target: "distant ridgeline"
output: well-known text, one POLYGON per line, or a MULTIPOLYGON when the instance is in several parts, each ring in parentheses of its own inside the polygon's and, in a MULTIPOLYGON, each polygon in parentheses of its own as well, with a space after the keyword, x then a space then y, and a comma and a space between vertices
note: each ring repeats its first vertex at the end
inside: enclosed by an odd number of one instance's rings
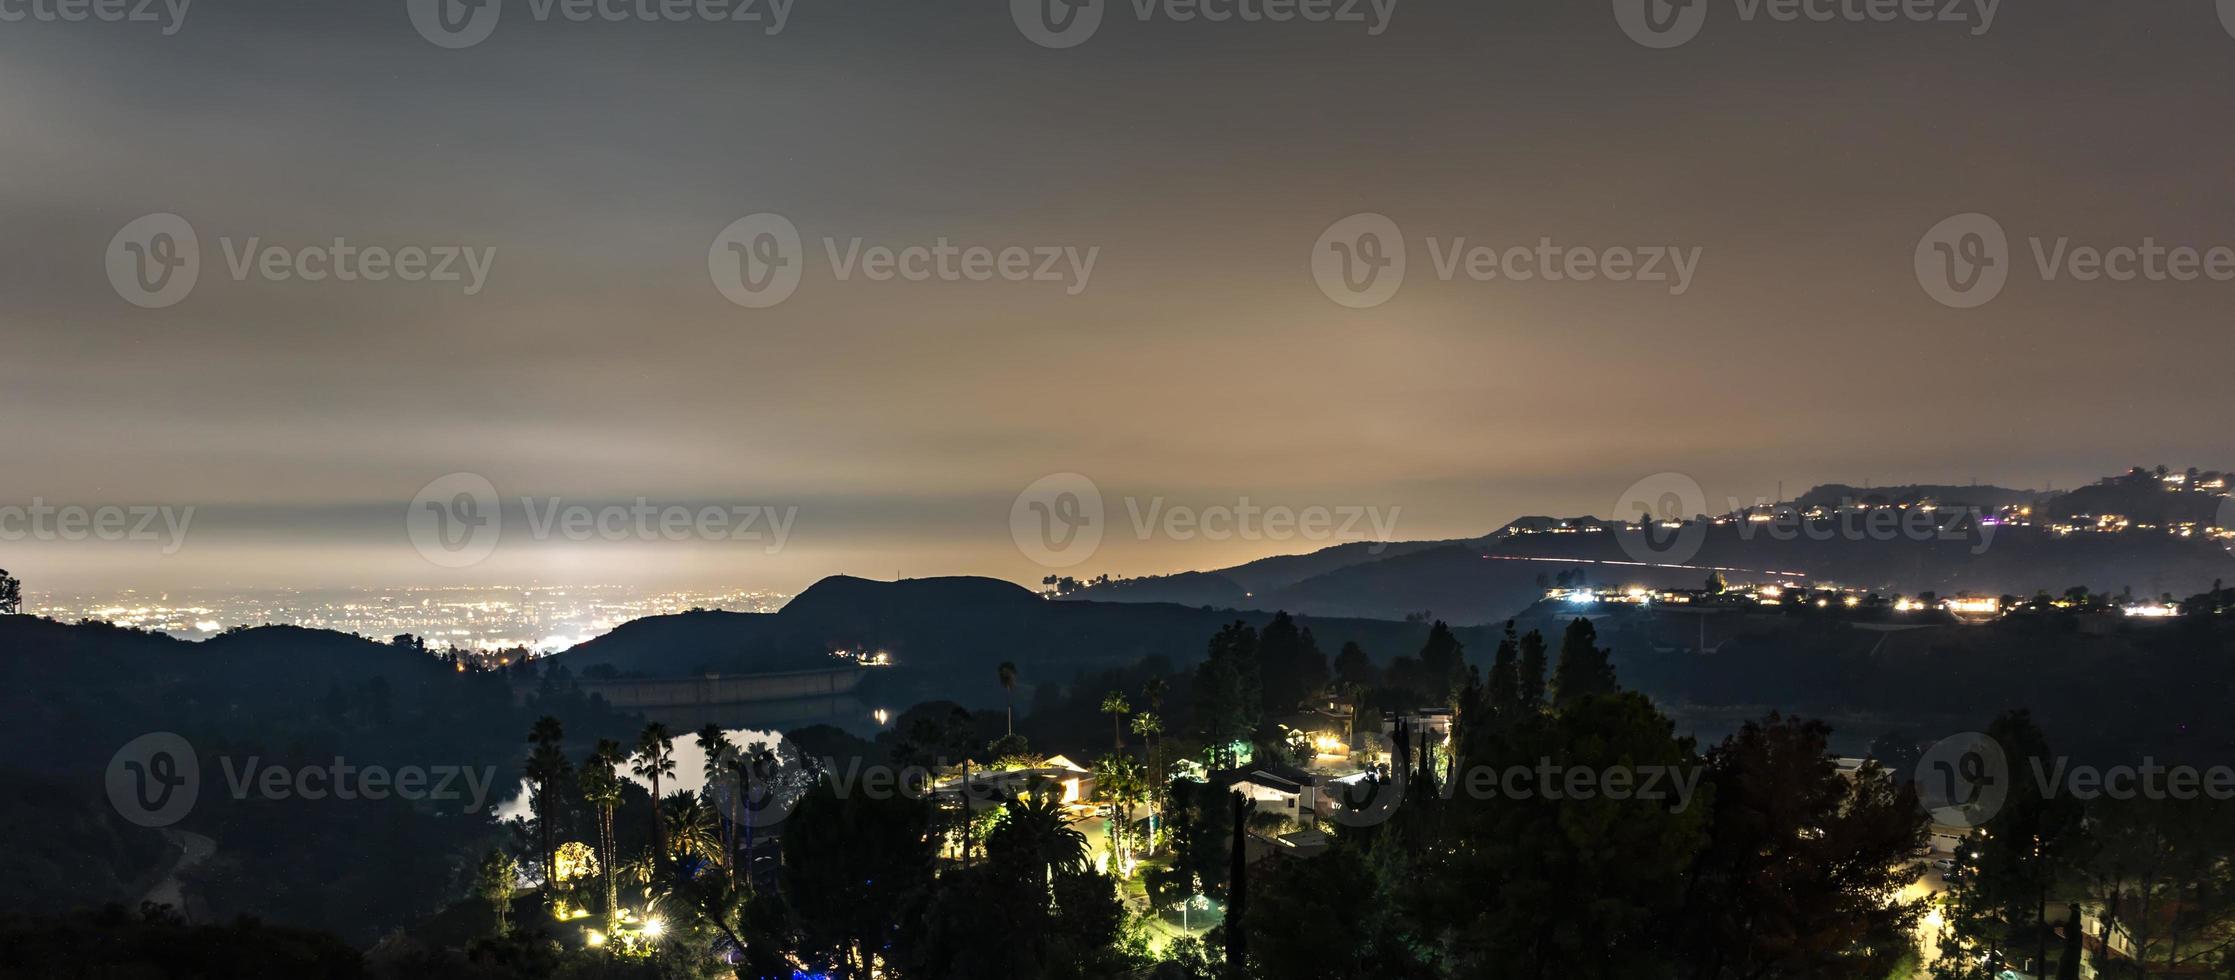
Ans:
POLYGON ((1455 623, 1480 624, 1509 618, 1542 597, 1549 581, 1565 573, 1580 584, 1666 588, 1695 586, 1715 567, 1733 581, 1767 580, 1796 573, 1817 581, 1910 594, 1924 592, 2028 595, 2082 586, 2099 590, 2186 596, 2235 578, 2226 473, 2138 469, 2074 491, 2051 493, 1986 486, 1817 487, 1791 502, 1758 504, 1700 522, 1703 539, 1683 568, 1657 568, 1629 524, 1597 518, 1524 518, 1481 538, 1423 542, 1353 543, 1211 571, 1090 583, 1065 591, 1064 600, 1169 603, 1387 619, 1426 614, 1455 623), (1937 514, 1940 521, 1963 521, 1957 534, 1845 533, 1870 511, 1937 514), (1798 522, 1813 519, 1817 534, 1796 533, 1798 522))
MULTIPOLYGON (((814 584, 775 614, 699 612, 637 620, 544 661, 569 669, 593 687, 607 678, 681 678, 827 670, 844 665, 833 660, 833 651, 884 651, 892 665, 871 670, 864 687, 885 702, 898 705, 943 698, 991 700, 992 665, 1008 660, 1028 676, 1067 684, 1077 674, 1131 666, 1153 656, 1183 665, 1200 659, 1207 637, 1237 618, 1261 626, 1272 613, 1219 607, 1098 603, 1051 603, 1023 587, 991 579, 958 577, 883 582, 838 576, 814 584)), ((1332 652, 1349 640, 1384 657, 1416 651, 1427 637, 1429 623, 1314 616, 1309 622, 1321 647, 1332 652)), ((1492 642, 1488 631, 1465 631, 1465 642, 1492 642)))

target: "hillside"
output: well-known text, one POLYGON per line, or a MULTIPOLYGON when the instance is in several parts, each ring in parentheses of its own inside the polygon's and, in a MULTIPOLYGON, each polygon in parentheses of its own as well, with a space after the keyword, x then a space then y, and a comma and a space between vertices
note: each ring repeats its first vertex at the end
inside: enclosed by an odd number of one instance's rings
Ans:
POLYGON ((1880 506, 1914 504, 1930 501, 1945 507, 1971 507, 1989 510, 2030 504, 2049 495, 2040 491, 2011 489, 1997 486, 1912 484, 1887 487, 1856 487, 1844 484, 1826 484, 1811 489, 1791 502, 1801 509, 1820 506, 1828 508, 1854 504, 1880 506))
MULTIPOLYGON (((1891 630, 1867 628, 1799 606, 1777 611, 1645 609, 1621 607, 1593 613, 1601 642, 1612 649, 1621 681, 1653 696, 1687 727, 1711 736, 1772 709, 1830 720, 1842 735, 1841 751, 1858 754, 1877 735, 1898 730, 1928 741, 1948 733, 1976 729, 2003 709, 2026 707, 2058 738, 2059 749, 2083 758, 2129 759, 2151 754, 2205 764, 2235 762, 2235 728, 2220 705, 2235 673, 2235 621, 2143 622, 2084 622, 2068 616, 2014 618, 1981 627, 1943 623, 1891 630), (1703 636, 1711 653, 1697 654, 1703 636)), ((1555 629, 1576 615, 1565 603, 1544 603, 1522 614, 1521 628, 1555 629)))
POLYGON ((2185 523, 2206 526, 2234 518, 2224 493, 2229 478, 2225 473, 2191 470, 2179 473, 2149 471, 2137 468, 2122 476, 2110 478, 2053 498, 2037 508, 2036 520, 2087 526, 2096 526, 2101 518, 2122 518, 2130 524, 2165 528, 2185 523))
POLYGON ((1394 543, 1377 554, 1357 543, 1206 572, 1116 582, 1071 593, 1066 600, 1167 602, 1388 619, 1424 612, 1455 623, 1480 624, 1508 618, 1541 596, 1545 580, 1566 572, 1600 585, 1678 586, 1697 583, 1710 567, 1726 568, 1734 581, 1794 572, 1822 581, 1900 593, 1932 591, 2027 595, 2085 585, 2098 590, 2185 595, 2208 590, 2216 580, 2235 580, 2235 557, 2202 536, 2185 539, 2162 533, 2053 535, 2050 524, 2095 523, 2096 515, 2119 514, 2135 524, 2168 527, 2186 521, 2205 527, 2235 519, 2213 473, 2189 473, 2172 483, 2159 473, 2140 471, 2051 498, 2033 491, 1987 486, 1917 485, 1865 488, 1834 484, 1813 488, 1792 504, 1799 508, 1859 503, 1881 508, 1934 501, 1943 513, 2034 506, 2035 526, 1970 527, 1944 541, 1937 533, 1856 533, 1861 523, 1826 522, 1774 532, 1745 522, 1713 526, 1685 568, 1655 568, 1654 549, 1639 548, 1637 531, 1591 518, 1523 518, 1480 540, 1394 543))
MULTIPOLYGON (((1010 583, 980 578, 939 578, 882 582, 838 576, 819 582, 774 614, 695 613, 639 620, 551 659, 577 672, 605 665, 624 675, 678 676, 701 672, 755 672, 827 665, 834 649, 881 650, 890 653, 896 665, 873 678, 883 699, 900 704, 943 698, 984 705, 1002 698, 992 667, 1003 661, 1015 662, 1026 676, 1063 683, 1082 673, 1125 667, 1155 656, 1183 665, 1200 659, 1206 642, 1219 627, 1238 619, 1262 626, 1271 613, 1157 603, 1051 602, 1010 583)), ((1351 617, 1308 615, 1299 618, 1329 654, 1351 640, 1382 661, 1419 650, 1429 624, 1351 617)), ((1471 645, 1486 637, 1472 632, 1462 638, 1471 645)))

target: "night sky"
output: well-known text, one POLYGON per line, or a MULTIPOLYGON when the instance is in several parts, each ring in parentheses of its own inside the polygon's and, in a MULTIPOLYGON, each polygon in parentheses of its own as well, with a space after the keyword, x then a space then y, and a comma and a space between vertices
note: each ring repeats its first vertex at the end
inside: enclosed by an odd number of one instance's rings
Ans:
POLYGON ((144 542, 0 542, 0 565, 44 588, 608 582, 798 588, 826 574, 1042 576, 1011 539, 1011 503, 1035 479, 1075 471, 1096 481, 1115 525, 1096 556, 1066 573, 1152 573, 1313 549, 1335 540, 1138 540, 1124 501, 1396 511, 1399 538, 1478 536, 1521 514, 1612 513, 1625 488, 1654 473, 1689 473, 1716 503, 1838 480, 2068 486, 2137 464, 2227 466, 2230 282, 2044 282, 2031 244, 2235 246, 2235 42, 2211 3, 2006 2, 1982 36, 1971 23, 1748 22, 1736 0, 1713 2, 1697 39, 1662 51, 1632 41, 1605 0, 1397 1, 1388 23, 1185 23, 1110 0, 1091 39, 1060 51, 1027 40, 1005 2, 796 1, 785 23, 545 23, 513 0, 486 41, 454 51, 429 43, 399 2, 195 2, 172 37, 151 23, 0 22, 0 503, 196 507, 190 538, 171 556, 144 542), (508 513, 505 546, 465 569, 426 562, 404 531, 413 495, 453 471, 485 475, 506 499, 798 507, 786 548, 712 541, 531 541, 508 513), (1426 240, 1700 251, 1691 283, 1438 281, 1426 240), (823 242, 1067 247, 1097 255, 1086 283, 839 280, 823 242), (298 246, 493 248, 486 284, 234 279, 224 241, 298 246), (1332 303, 1312 277, 1314 242, 1337 219, 1370 211, 1403 227, 1411 269, 1393 299, 1365 310, 1332 303), (1912 260, 1928 228, 1969 211, 1993 215, 2010 235, 2010 282, 1992 303, 1954 310, 1922 289, 1912 260), (797 292, 765 309, 735 305, 710 281, 709 246, 737 218, 781 213, 805 238, 797 292), (151 212, 181 215, 199 236, 200 278, 182 302, 147 310, 123 299, 104 266, 113 235, 151 212))

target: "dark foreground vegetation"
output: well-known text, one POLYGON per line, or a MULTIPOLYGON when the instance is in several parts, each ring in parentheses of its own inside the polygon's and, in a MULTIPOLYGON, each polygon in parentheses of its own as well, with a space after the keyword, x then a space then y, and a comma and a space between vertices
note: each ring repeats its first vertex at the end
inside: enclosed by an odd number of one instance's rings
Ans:
MULTIPOLYGON (((2007 798, 1982 829, 1930 825, 1913 779, 1936 728, 1876 737, 1872 762, 1842 767, 1829 725, 1766 711, 1711 744, 1695 744, 1635 682, 1665 661, 1620 646, 1651 631, 1624 618, 1523 620, 1471 652, 1457 631, 1429 623, 1421 646, 1386 659, 1351 643, 1325 652, 1308 623, 1283 615, 1219 627, 1199 652, 1053 683, 989 667, 995 707, 926 702, 868 741, 829 728, 794 732, 778 745, 736 745, 720 731, 669 732, 582 696, 559 663, 476 673, 433 651, 291 629, 250 630, 194 646, 109 628, 0 617, 11 698, 10 736, 35 749, 7 806, 27 845, 8 852, 0 975, 203 976, 1286 978, 1446 977, 1967 978, 2088 968, 2107 976, 2222 976, 2235 930, 2235 827, 2226 798, 2093 798, 2031 772, 2068 773, 2072 757, 2050 739, 2080 707, 2053 696, 2058 723, 2044 725, 1996 692, 2064 692, 2099 680, 2086 760, 2227 765, 2217 715, 2179 729, 2127 692, 2140 676, 2172 705, 2225 703, 2234 593, 2212 593, 2156 633, 2121 635, 2115 659, 2056 614, 1977 628, 1985 660, 1944 662, 1920 684, 2010 673, 2001 687, 1973 686, 1976 722, 2006 755, 2007 798), (154 831, 120 819, 93 780, 117 745, 158 725, 203 746, 204 786, 223 786, 216 756, 495 764, 500 786, 529 782, 529 817, 508 823, 439 802, 235 799, 214 791, 179 825, 154 831), (1229 792, 1306 765, 1353 772, 1317 810, 1229 792), (923 773, 932 792, 867 792, 863 764, 923 773), (1042 771, 1054 750, 1079 761, 1093 788, 1076 801, 1042 771), (707 760, 700 792, 674 791, 677 744, 695 744, 707 760), (1298 717, 1324 707, 1343 750, 1331 764, 1298 717), (139 904, 166 876, 183 880, 184 909, 139 904), (2070 651, 2028 668, 2018 644, 2061 637, 2070 651), (208 860, 177 869, 185 834, 217 842, 208 860), (1617 772, 1636 793, 1576 792, 1569 773, 1611 790, 1617 772), (1008 702, 1028 686, 1041 691, 1012 725, 1008 702), (1953 842, 1945 868, 1927 866, 1935 836, 1953 842)), ((1802 686, 1809 704, 1839 701, 1775 662, 1765 654, 1748 668, 1802 686)), ((1796 635, 1839 637, 1839 622, 1803 621, 1796 635)))

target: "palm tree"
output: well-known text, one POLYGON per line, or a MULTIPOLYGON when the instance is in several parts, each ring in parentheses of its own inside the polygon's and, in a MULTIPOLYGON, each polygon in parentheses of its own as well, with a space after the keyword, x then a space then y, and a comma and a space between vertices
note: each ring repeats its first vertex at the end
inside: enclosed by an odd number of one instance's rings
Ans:
POLYGON ((1160 742, 1163 726, 1161 716, 1151 711, 1145 711, 1134 716, 1131 726, 1137 735, 1141 736, 1149 753, 1150 765, 1141 777, 1144 782, 1145 795, 1151 805, 1151 825, 1149 846, 1152 854, 1155 845, 1156 825, 1161 808, 1161 790, 1163 783, 1161 775, 1160 742))
POLYGON ((648 780, 654 805, 652 809, 655 837, 655 853, 660 860, 665 860, 669 850, 664 822, 658 802, 661 798, 661 779, 675 776, 676 769, 672 753, 673 737, 665 725, 655 722, 647 725, 639 735, 631 770, 637 776, 648 780))
POLYGON ((1169 684, 1164 677, 1151 677, 1144 687, 1148 713, 1158 716, 1154 724, 1155 743, 1152 747, 1150 782, 1152 849, 1154 844, 1154 832, 1161 813, 1162 801, 1167 782, 1161 760, 1163 727, 1162 715, 1169 684))
MULTIPOLYGON (((751 865, 755 844, 753 818, 757 805, 752 796, 752 768, 757 757, 743 752, 736 752, 726 761, 737 802, 735 812, 743 817, 743 826, 737 830, 735 844, 744 851, 747 871, 747 891, 751 890, 751 865)), ((733 848, 732 871, 733 876, 735 861, 733 848)))
POLYGON ((734 877, 734 849, 732 845, 731 826, 726 818, 733 812, 731 802, 734 798, 729 778, 733 768, 728 763, 737 751, 718 726, 708 723, 696 733, 696 743, 705 756, 702 768, 704 788, 698 796, 712 806, 717 827, 720 849, 719 863, 727 875, 734 877))
POLYGON ((723 845, 719 828, 719 816, 702 795, 680 790, 665 802, 673 858, 694 857, 719 861, 723 845))
POLYGON ((1129 842, 1132 806, 1139 799, 1144 780, 1141 765, 1127 754, 1114 753, 1098 760, 1095 766, 1096 796, 1109 802, 1111 809, 1108 834, 1111 842, 1112 872, 1121 874, 1130 853, 1129 842))
POLYGON ((1086 836, 1068 825, 1060 796, 1051 784, 1040 783, 1020 796, 1013 796, 1005 801, 1000 822, 987 836, 988 857, 1031 875, 1044 889, 1054 873, 1084 870, 1089 863, 1086 836))
POLYGON ((1115 749, 1122 750, 1122 733, 1120 727, 1120 718, 1130 712, 1130 706, 1123 692, 1113 691, 1105 696, 1100 709, 1104 713, 1112 714, 1113 721, 1113 740, 1115 749))
POLYGON ((1008 701, 1008 734, 1014 734, 1014 694, 1018 677, 1018 671, 1014 662, 1002 662, 997 669, 999 683, 1006 693, 1008 701))
POLYGON ((614 814, 622 797, 622 784, 617 770, 623 758, 623 747, 611 739, 600 739, 594 751, 584 762, 580 770, 579 781, 584 798, 595 808, 598 833, 599 862, 605 885, 607 932, 613 933, 618 927, 618 895, 615 875, 618 858, 614 830, 614 814))
POLYGON ((530 784, 532 809, 536 816, 540 837, 543 880, 548 890, 555 873, 556 849, 554 834, 559 819, 560 795, 557 788, 571 774, 571 767, 562 751, 563 729, 559 720, 551 716, 543 716, 534 723, 527 740, 534 746, 524 764, 524 773, 530 784))

